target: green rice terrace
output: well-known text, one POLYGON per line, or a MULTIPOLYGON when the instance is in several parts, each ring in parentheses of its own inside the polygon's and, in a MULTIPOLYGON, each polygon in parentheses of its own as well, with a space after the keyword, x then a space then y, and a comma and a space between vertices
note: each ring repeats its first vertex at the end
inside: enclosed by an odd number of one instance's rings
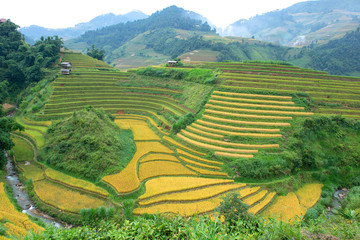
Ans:
MULTIPOLYGON (((184 217, 202 215, 214 218, 216 209, 220 206, 224 196, 230 193, 240 194, 242 202, 248 206, 247 211, 258 216, 279 218, 287 222, 303 218, 309 209, 313 208, 320 198, 324 184, 321 174, 322 169, 344 163, 351 165, 353 158, 343 155, 339 162, 331 162, 318 153, 319 149, 334 149, 353 136, 356 125, 355 120, 360 118, 360 78, 333 76, 326 73, 297 67, 281 62, 189 62, 180 67, 157 66, 130 70, 123 72, 104 63, 79 53, 63 52, 60 61, 71 62, 71 75, 58 75, 50 86, 49 95, 40 109, 32 110, 34 102, 30 103, 15 120, 25 127, 25 131, 12 133, 14 158, 24 180, 32 179, 27 186, 39 208, 62 220, 77 224, 81 222, 86 210, 105 207, 103 211, 114 208, 128 216, 162 213, 178 214, 184 217), (108 167, 102 166, 101 171, 81 172, 80 168, 71 167, 83 160, 89 151, 102 143, 96 142, 92 136, 79 139, 90 148, 75 153, 68 142, 73 133, 64 131, 73 123, 74 128, 88 127, 88 132, 106 131, 96 127, 109 119, 114 120, 114 124, 121 129, 119 136, 130 139, 126 152, 121 158, 121 166, 108 167), (58 154, 65 154, 70 166, 55 163, 61 161, 44 154, 50 152, 55 131, 59 138, 55 148, 58 154), (309 131, 315 132, 318 125, 327 126, 329 131, 318 137, 307 137, 309 131), (339 134, 343 137, 320 144, 320 139, 339 134), (80 117, 84 109, 94 115, 90 118, 80 117), (301 141, 301 152, 292 148, 301 141), (68 127, 61 125, 68 118, 68 127), (341 115, 351 120, 339 120, 341 115)), ((333 159, 340 159, 337 151, 328 150, 333 159)), ((89 158, 101 160, 101 156, 95 154, 89 158)), ((355 148, 358 137, 350 144, 355 148)), ((81 166, 93 166, 84 161, 81 166)))

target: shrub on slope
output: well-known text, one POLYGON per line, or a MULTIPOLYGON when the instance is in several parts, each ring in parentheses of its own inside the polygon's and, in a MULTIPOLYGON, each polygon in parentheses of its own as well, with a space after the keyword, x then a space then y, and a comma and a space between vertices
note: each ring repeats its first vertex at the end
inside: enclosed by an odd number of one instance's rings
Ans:
POLYGON ((135 151, 135 146, 133 140, 132 134, 130 130, 121 130, 117 125, 112 122, 112 116, 107 114, 103 109, 97 110, 89 107, 83 110, 75 111, 71 117, 51 125, 48 130, 47 135, 47 141, 45 146, 41 153, 41 159, 50 165, 56 168, 84 178, 95 180, 100 178, 105 175, 119 171, 127 165, 135 151))

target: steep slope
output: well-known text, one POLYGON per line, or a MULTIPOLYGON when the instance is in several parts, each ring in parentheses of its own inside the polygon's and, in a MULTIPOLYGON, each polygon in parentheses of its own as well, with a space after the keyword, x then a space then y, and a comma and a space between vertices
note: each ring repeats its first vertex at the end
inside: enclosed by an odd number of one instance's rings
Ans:
POLYGON ((322 45, 310 50, 308 54, 304 54, 302 59, 306 59, 309 55, 312 61, 308 64, 311 68, 319 70, 327 71, 331 74, 342 75, 347 75, 360 76, 360 68, 359 64, 360 60, 359 54, 357 54, 360 50, 360 27, 358 27, 356 31, 350 32, 346 34, 343 38, 330 41, 329 43, 322 45))
POLYGON ((46 37, 49 36, 54 36, 56 35, 66 40, 69 39, 78 37, 87 31, 94 30, 104 27, 120 23, 125 23, 131 21, 135 21, 149 17, 147 15, 139 11, 133 11, 126 14, 120 15, 116 15, 112 13, 105 14, 98 16, 94 18, 88 22, 78 23, 73 27, 57 29, 52 29, 39 26, 33 25, 26 27, 20 28, 19 31, 27 37, 37 41, 42 36, 46 37))
POLYGON ((242 19, 230 25, 223 33, 223 35, 230 35, 248 37, 254 36, 258 39, 290 46, 295 46, 308 45, 314 41, 319 42, 324 42, 344 36, 346 32, 356 29, 360 22, 360 2, 355 0, 346 0, 342 1, 332 0, 320 0, 316 1, 307 1, 296 4, 288 8, 267 13, 253 17, 248 20, 242 19))

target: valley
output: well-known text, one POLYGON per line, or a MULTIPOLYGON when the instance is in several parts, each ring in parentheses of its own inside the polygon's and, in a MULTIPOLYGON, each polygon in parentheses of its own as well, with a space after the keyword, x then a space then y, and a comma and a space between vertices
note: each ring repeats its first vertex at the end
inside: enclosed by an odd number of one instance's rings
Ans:
MULTIPOLYGON (((17 26, 9 20, 0 20, 0 145, 3 153, 0 157, 0 239, 360 239, 360 167, 360 138, 359 57, 356 53, 360 37, 357 3, 350 12, 347 5, 329 0, 320 0, 313 2, 302 2, 283 10, 279 10, 236 22, 228 30, 246 30, 250 35, 222 36, 198 14, 175 6, 170 6, 149 16, 136 11, 123 16, 105 15, 76 26, 91 29, 64 42, 59 36, 43 37, 32 45, 26 43, 17 26), (51 226, 45 221, 27 214, 32 210, 58 224, 51 226), (293 46, 299 34, 304 34, 309 41, 293 46), (18 191, 24 192, 27 204, 17 203, 23 196, 18 191), (108 19, 109 25, 101 27, 103 19, 108 19), (268 21, 261 29, 256 23, 268 21)), ((75 29, 62 29, 69 34, 75 29)))
MULTIPOLYGON (((43 108, 33 113, 31 101, 24 111, 25 115, 15 119, 25 127, 25 132, 13 134, 16 165, 29 186, 33 199, 39 208, 64 221, 76 223, 81 220, 83 209, 91 208, 95 209, 112 207, 119 208, 127 198, 126 214, 134 215, 160 213, 170 213, 185 216, 199 215, 214 216, 214 210, 219 206, 223 196, 229 193, 238 193, 245 204, 249 205, 249 213, 265 216, 278 217, 283 216, 283 220, 290 221, 296 216, 302 216, 318 201, 323 185, 313 180, 297 189, 278 194, 275 189, 269 186, 245 181, 248 175, 228 170, 232 162, 247 162, 281 154, 286 136, 304 119, 315 116, 329 116, 338 112, 340 108, 351 118, 358 119, 356 99, 346 100, 346 95, 357 89, 334 90, 334 95, 329 96, 330 86, 351 86, 359 80, 355 78, 330 76, 325 73, 296 67, 280 62, 211 63, 207 62, 187 62, 183 68, 174 68, 170 71, 190 71, 195 68, 221 72, 215 83, 200 83, 138 75, 138 71, 146 73, 145 69, 122 72, 102 62, 79 53, 62 52, 62 61, 72 62, 71 75, 59 75, 51 85, 51 93, 43 108), (96 177, 96 182, 82 179, 73 174, 68 175, 65 170, 57 171, 47 162, 39 162, 37 151, 42 149, 47 138, 46 130, 50 124, 60 121, 89 106, 104 109, 115 117, 115 124, 121 128, 131 130, 137 151, 124 169, 117 173, 96 177), (170 131, 172 125, 188 113, 195 114, 196 120, 175 134, 170 131), (61 199, 57 198, 58 193, 62 195, 61 199), (338 94, 345 97, 337 99, 338 94), (330 109, 325 111, 323 105, 330 109)), ((157 71, 167 71, 162 67, 152 67, 157 71)))

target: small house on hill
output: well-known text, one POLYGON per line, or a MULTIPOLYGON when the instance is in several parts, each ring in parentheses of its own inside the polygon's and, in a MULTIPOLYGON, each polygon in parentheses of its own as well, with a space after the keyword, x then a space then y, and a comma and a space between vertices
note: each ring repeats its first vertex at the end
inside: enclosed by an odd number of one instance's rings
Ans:
POLYGON ((7 20, 5 18, 1 18, 0 21, 0 23, 5 23, 7 20))
POLYGON ((71 63, 69 62, 61 62, 61 68, 62 66, 61 73, 61 74, 68 75, 69 75, 71 71, 70 67, 71 69, 71 63))
POLYGON ((69 69, 71 67, 71 63, 69 62, 61 62, 61 67, 65 69, 69 69))
POLYGON ((61 74, 68 75, 70 74, 71 70, 72 69, 61 69, 61 74))
POLYGON ((168 66, 171 67, 175 67, 178 62, 179 61, 168 61, 168 66))

